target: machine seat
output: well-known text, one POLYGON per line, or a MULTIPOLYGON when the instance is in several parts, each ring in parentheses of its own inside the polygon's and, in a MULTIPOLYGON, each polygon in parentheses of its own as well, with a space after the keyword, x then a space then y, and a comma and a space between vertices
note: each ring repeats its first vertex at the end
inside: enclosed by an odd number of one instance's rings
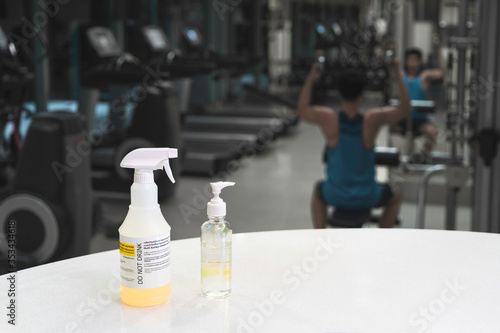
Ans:
POLYGON ((351 228, 362 228, 363 224, 371 219, 371 209, 351 209, 336 207, 332 215, 329 219, 329 224, 334 227, 351 228))

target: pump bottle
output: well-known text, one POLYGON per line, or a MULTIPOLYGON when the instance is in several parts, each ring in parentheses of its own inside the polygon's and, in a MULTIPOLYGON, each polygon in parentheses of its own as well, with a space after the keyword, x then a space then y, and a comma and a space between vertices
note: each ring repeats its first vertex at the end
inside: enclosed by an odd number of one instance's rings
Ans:
POLYGON ((211 183, 212 191, 214 196, 207 205, 207 213, 209 220, 204 223, 201 227, 201 291, 202 295, 208 298, 217 299, 228 297, 231 293, 232 257, 232 231, 229 223, 225 220, 226 212, 226 204, 220 197, 221 190, 228 186, 232 186, 236 183, 230 182, 218 182, 211 183))
POLYGON ((171 273, 170 250, 170 227, 163 216, 158 203, 158 188, 154 181, 153 170, 164 168, 170 180, 175 183, 168 159, 177 157, 177 149, 163 148, 141 148, 128 153, 121 162, 120 167, 135 169, 134 182, 131 188, 131 202, 127 216, 119 229, 120 243, 120 258, 121 280, 120 293, 124 304, 139 307, 155 306, 168 301, 171 291, 170 277, 171 273))

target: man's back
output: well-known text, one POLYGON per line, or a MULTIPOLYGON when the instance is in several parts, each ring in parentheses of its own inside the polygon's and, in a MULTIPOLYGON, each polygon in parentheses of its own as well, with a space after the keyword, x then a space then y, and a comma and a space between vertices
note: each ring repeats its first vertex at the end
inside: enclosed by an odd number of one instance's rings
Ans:
POLYGON ((327 200, 335 203, 335 206, 349 208, 368 208, 373 206, 377 202, 371 202, 378 198, 380 189, 375 182, 375 155, 373 149, 367 148, 364 138, 365 127, 363 115, 358 113, 352 117, 341 111, 338 115, 338 139, 335 147, 328 148, 326 153, 327 165, 326 169, 327 179, 324 186, 326 191, 330 196, 327 200))

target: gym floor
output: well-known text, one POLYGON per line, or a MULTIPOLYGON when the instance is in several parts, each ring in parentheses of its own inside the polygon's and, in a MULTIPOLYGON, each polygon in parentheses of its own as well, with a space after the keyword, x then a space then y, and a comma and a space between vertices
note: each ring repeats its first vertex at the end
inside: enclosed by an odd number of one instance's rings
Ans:
MULTIPOLYGON (((324 167, 322 163, 324 140, 318 128, 303 122, 286 136, 277 140, 265 151, 253 157, 249 157, 239 162, 239 168, 227 172, 221 179, 234 181, 237 185, 225 189, 222 193, 222 198, 226 201, 228 213, 227 218, 233 229, 233 233, 312 228, 312 221, 310 211, 310 202, 314 183, 324 177, 324 167)), ((161 204, 163 214, 172 228, 172 240, 199 237, 201 224, 206 220, 206 204, 212 197, 207 183, 220 179, 207 177, 191 177, 183 176, 178 181, 175 195, 161 204)), ((392 181, 396 181, 403 193, 403 202, 400 212, 403 221, 399 228, 414 228, 417 207, 415 202, 416 186, 422 173, 401 173, 400 169, 389 170, 385 167, 379 167, 376 174, 380 181, 387 181, 389 176, 392 181)), ((443 199, 444 182, 439 176, 431 180, 426 211, 426 228, 444 229, 445 212, 443 199)), ((457 214, 457 230, 470 230, 469 188, 465 188, 459 196, 457 214)), ((129 201, 116 199, 106 203, 104 213, 109 220, 116 221, 117 227, 125 217, 129 201)), ((91 253, 99 252, 118 248, 117 238, 109 238, 99 229, 91 242, 91 253)), ((380 94, 367 93, 361 107, 363 111, 380 104, 380 94)), ((377 146, 388 146, 388 128, 381 131, 377 140, 377 146)), ((405 141, 393 135, 393 144, 403 150, 405 141)), ((446 149, 445 145, 438 141, 436 149, 442 151, 446 149)), ((338 108, 338 102, 334 98, 331 105, 338 108)), ((438 113, 435 118, 438 125, 441 118, 438 113)), ((369 223, 366 227, 378 227, 369 223)))

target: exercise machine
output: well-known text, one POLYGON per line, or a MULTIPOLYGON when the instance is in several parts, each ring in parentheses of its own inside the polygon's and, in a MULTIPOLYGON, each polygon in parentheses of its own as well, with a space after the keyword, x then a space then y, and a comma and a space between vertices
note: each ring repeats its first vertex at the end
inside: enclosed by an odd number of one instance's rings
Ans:
MULTIPOLYGON (((247 134, 207 132, 204 128, 199 131, 187 130, 181 131, 184 151, 182 161, 182 169, 184 173, 193 174, 215 174, 228 169, 229 163, 240 158, 246 150, 257 148, 258 135, 247 134)), ((127 31, 127 42, 129 49, 140 50, 139 55, 141 60, 153 68, 170 73, 169 78, 173 80, 212 72, 216 67, 215 63, 207 60, 199 59, 185 58, 170 48, 168 39, 160 27, 151 25, 141 27, 129 24, 127 31)), ((168 112, 180 113, 178 104, 171 103, 168 112)))
MULTIPOLYGON (((129 151, 142 147, 175 147, 182 149, 179 125, 179 113, 169 111, 177 102, 177 92, 174 86, 156 73, 149 71, 140 60, 130 53, 123 52, 109 28, 96 26, 80 26, 79 31, 80 80, 81 84, 79 103, 79 110, 87 119, 87 131, 100 138, 95 144, 92 155, 93 177, 93 187, 98 192, 120 192, 128 194, 132 175, 119 166, 120 161, 129 151), (102 91, 109 87, 109 115, 107 119, 96 122, 94 118, 95 108, 102 91), (133 117, 127 117, 127 109, 133 109, 133 117), (129 124, 124 120, 132 118, 129 124), (129 89, 126 94, 123 88, 129 89)), ((173 193, 175 185, 168 181, 167 176, 158 172, 159 199, 165 199, 173 193)), ((180 172, 179 162, 172 162, 172 170, 175 176, 180 172)))
MULTIPOLYGON (((218 106, 214 108, 203 107, 185 115, 183 120, 185 129, 194 130, 207 130, 219 132, 255 134, 264 132, 268 133, 264 141, 272 141, 285 132, 288 127, 294 122, 289 121, 278 113, 269 109, 263 113, 261 106, 247 108, 247 106, 236 106, 230 105, 226 107, 218 106)), ((222 77, 226 71, 229 78, 240 75, 247 69, 253 66, 261 60, 257 57, 252 57, 232 55, 221 55, 209 48, 203 47, 203 40, 200 32, 195 28, 189 27, 184 29, 183 34, 183 40, 187 50, 186 56, 191 59, 200 59, 209 60, 215 62, 218 70, 222 72, 217 76, 222 77)))
MULTIPOLYGON (((471 127, 474 117, 474 113, 470 106, 477 105, 474 82, 477 80, 474 61, 477 57, 475 53, 477 48, 478 40, 473 36, 467 36, 466 31, 467 11, 468 1, 461 1, 459 9, 459 24, 457 32, 458 36, 450 37, 449 41, 448 72, 446 78, 448 91, 447 96, 446 124, 451 150, 450 160, 445 164, 436 165, 428 169, 421 178, 419 185, 416 228, 425 228, 425 213, 427 186, 431 178, 439 174, 444 174, 446 179, 446 199, 445 230, 456 230, 457 194, 465 185, 470 178, 472 171, 467 145, 469 134, 467 129, 471 127), (452 74, 452 70, 456 65, 456 81, 452 74), (469 68, 469 75, 465 76, 469 68)), ((477 137, 483 149, 485 146, 480 133, 477 137)), ((491 147, 491 142, 485 143, 491 147)))
MULTIPOLYGON (((16 170, 12 185, 0 200, 0 233, 2 237, 0 252, 2 261, 6 260, 8 250, 13 248, 7 246, 6 237, 10 239, 9 246, 15 240, 17 270, 57 260, 88 254, 92 227, 92 202, 90 184, 90 165, 89 161, 90 145, 84 135, 84 123, 79 115, 66 112, 38 112, 33 118, 24 142, 18 146, 18 158, 11 161, 16 170)), ((0 27, 0 88, 1 96, 0 109, 2 113, 22 108, 27 92, 34 82, 34 74, 18 62, 16 46, 7 41, 7 48, 2 40, 5 35, 0 27)), ((2 269, 8 267, 3 263, 2 269)))
POLYGON ((473 135, 472 148, 473 186, 473 196, 472 231, 500 233, 500 208, 498 204, 500 196, 500 174, 498 146, 500 138, 500 118, 499 114, 500 104, 500 95, 498 85, 500 78, 498 62, 498 51, 500 44, 498 39, 493 32, 500 30, 500 22, 497 18, 500 13, 500 3, 492 1, 480 1, 478 14, 477 35, 482 38, 476 48, 477 52, 474 65, 477 77, 482 77, 474 89, 479 98, 476 105, 477 110, 473 116, 474 121, 470 125, 473 135))

